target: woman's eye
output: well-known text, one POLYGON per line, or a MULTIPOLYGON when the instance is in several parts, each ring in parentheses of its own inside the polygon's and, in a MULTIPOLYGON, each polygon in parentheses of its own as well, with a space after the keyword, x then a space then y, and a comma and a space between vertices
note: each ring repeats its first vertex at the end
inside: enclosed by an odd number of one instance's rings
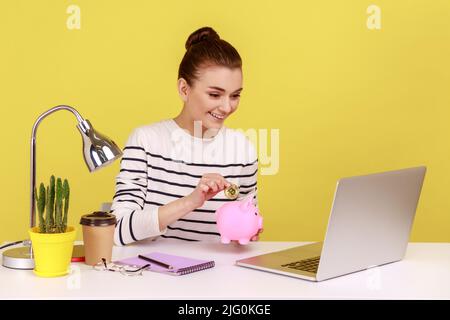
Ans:
POLYGON ((219 97, 219 95, 218 94, 214 94, 210 93, 209 95, 212 97, 219 97))
POLYGON ((238 97, 239 99, 240 95, 234 95, 236 96, 232 96, 237 99, 238 97))

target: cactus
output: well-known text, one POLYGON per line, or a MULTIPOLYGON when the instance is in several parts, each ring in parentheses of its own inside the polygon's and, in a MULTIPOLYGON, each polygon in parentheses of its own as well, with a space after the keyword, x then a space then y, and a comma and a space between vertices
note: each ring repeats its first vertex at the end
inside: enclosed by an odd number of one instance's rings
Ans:
POLYGON ((52 228, 52 222, 51 224, 52 219, 53 211, 52 199, 54 199, 54 194, 52 197, 51 192, 52 188, 50 187, 51 185, 51 181, 50 184, 46 189, 46 209, 45 222, 45 227, 46 233, 50 233, 52 228))
POLYGON ((54 220, 56 232, 61 232, 62 214, 63 193, 62 186, 62 182, 60 178, 57 179, 56 188, 55 211, 55 218, 54 220))
POLYGON ((68 181, 65 178, 63 185, 63 189, 64 207, 64 214, 62 226, 63 226, 62 232, 65 232, 67 227, 68 213, 69 204, 70 190, 68 181))
POLYGON ((39 196, 36 189, 34 191, 37 205, 36 205, 39 216, 39 233, 61 233, 66 232, 68 215, 70 190, 68 181, 65 178, 63 184, 61 178, 57 178, 56 183, 53 174, 50 179, 50 185, 45 188, 44 183, 40 183, 39 196), (44 211, 46 211, 45 218, 44 217, 44 211), (63 209, 64 211, 64 217, 63 214, 63 209))
POLYGON ((54 220, 55 197, 55 178, 53 174, 50 179, 50 184, 49 189, 50 187, 49 196, 49 201, 47 206, 47 210, 46 229, 49 230, 53 230, 54 228, 55 221, 54 220))
POLYGON ((35 196, 37 203, 36 207, 37 207, 38 214, 39 220, 39 232, 42 233, 46 233, 44 221, 44 216, 43 216, 46 204, 46 190, 43 183, 41 183, 40 186, 39 193, 39 197, 36 189, 34 190, 35 196))
POLYGON ((47 218, 48 212, 49 212, 47 208, 48 208, 49 204, 49 186, 47 186, 46 189, 46 196, 45 207, 47 211, 46 213, 46 217, 44 221, 44 229, 43 227, 45 233, 50 232, 50 230, 48 230, 47 221, 50 218, 47 218))

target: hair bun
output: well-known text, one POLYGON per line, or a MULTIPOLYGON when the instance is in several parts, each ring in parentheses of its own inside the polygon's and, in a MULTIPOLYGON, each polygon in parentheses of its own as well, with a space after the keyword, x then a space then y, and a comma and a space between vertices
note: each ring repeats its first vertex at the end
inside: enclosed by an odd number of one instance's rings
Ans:
POLYGON ((202 27, 191 34, 188 38, 185 45, 186 50, 189 50, 190 47, 196 44, 206 40, 220 40, 220 38, 216 31, 210 27, 202 27))

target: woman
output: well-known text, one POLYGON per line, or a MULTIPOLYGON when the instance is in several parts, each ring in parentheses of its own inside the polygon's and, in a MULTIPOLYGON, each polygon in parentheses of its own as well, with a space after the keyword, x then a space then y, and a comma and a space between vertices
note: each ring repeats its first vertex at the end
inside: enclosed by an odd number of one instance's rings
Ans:
MULTIPOLYGON (((255 149, 248 139, 240 132, 224 127, 224 121, 237 110, 242 86, 242 61, 237 51, 227 42, 221 39, 212 28, 205 27, 196 31, 189 36, 185 46, 187 50, 179 66, 178 89, 183 105, 181 113, 173 119, 169 119, 135 129, 129 138, 126 145, 121 163, 121 169, 116 179, 116 191, 111 209, 118 219, 115 232, 115 244, 124 245, 137 241, 158 236, 185 241, 219 241, 220 237, 216 224, 215 210, 228 201, 233 201, 225 197, 223 190, 233 183, 240 187, 240 199, 246 196, 253 196, 256 205, 257 157, 255 149)), ((258 234, 251 239, 257 241, 258 234)))

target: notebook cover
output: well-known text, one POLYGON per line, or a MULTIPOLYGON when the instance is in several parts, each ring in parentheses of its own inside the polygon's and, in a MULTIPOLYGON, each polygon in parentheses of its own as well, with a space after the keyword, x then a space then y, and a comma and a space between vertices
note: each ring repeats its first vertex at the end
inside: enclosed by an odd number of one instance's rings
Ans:
POLYGON ((177 275, 181 275, 198 271, 205 269, 214 267, 215 264, 214 261, 203 260, 190 258, 176 255, 172 255, 158 252, 151 252, 153 253, 143 254, 142 255, 164 263, 173 266, 173 269, 168 269, 148 261, 141 259, 138 257, 133 257, 116 261, 114 263, 122 265, 128 265, 143 266, 147 264, 151 265, 148 270, 157 272, 177 275))

